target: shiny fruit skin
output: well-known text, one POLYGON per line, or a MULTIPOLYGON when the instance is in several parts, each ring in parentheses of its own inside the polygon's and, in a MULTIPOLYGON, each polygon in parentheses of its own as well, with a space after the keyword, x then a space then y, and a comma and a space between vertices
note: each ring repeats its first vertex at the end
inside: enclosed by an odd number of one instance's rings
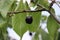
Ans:
POLYGON ((31 24, 33 20, 32 16, 27 16, 25 20, 27 24, 31 24))

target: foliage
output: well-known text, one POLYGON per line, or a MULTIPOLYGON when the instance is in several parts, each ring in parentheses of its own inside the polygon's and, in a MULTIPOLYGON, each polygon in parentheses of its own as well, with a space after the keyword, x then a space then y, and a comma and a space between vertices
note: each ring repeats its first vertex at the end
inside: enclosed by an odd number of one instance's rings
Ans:
MULTIPOLYGON (((39 37, 38 36, 41 34, 42 37, 42 40, 60 40, 58 39, 60 36, 58 37, 58 29, 59 29, 59 23, 54 19, 55 16, 54 16, 55 15, 54 13, 56 12, 53 10, 53 8, 51 8, 52 9, 52 11, 51 10, 49 10, 49 6, 51 5, 48 3, 48 0, 37 0, 35 3, 34 2, 32 2, 29 4, 26 2, 26 3, 23 3, 23 0, 21 0, 19 1, 19 4, 16 4, 17 3, 17 0, 0 0, 0 40, 9 40, 7 39, 7 30, 6 29, 7 29, 7 27, 11 26, 16 32, 22 38, 23 35, 28 29, 30 32, 36 32, 35 36, 34 37, 33 40, 39 40, 39 37), (40 28, 41 25, 40 25, 41 23, 40 21, 44 21, 44 20, 47 20, 47 23, 46 23, 47 24, 47 28, 49 33, 46 33, 42 28, 40 28), (31 24, 27 24, 25 20, 27 16, 32 16, 33 20, 31 24), (42 11, 46 11, 50 13, 50 16, 49 17, 44 17, 44 19, 42 20, 43 16, 41 14, 42 11), (33 5, 35 6, 36 4, 38 7, 35 10, 32 10, 32 11, 30 10, 30 6, 33 6, 33 5), (39 11, 39 9, 41 10, 41 9, 43 9, 42 11, 39 11), (38 11, 35 12, 35 10, 38 10, 38 11), (30 12, 26 10, 30 10, 30 12), (39 6, 38 4, 40 4, 39 6), (51 13, 53 13, 53 15, 51 13), (44 10, 47 9, 47 10, 44 10), (44 9, 44 8, 46 8, 44 9), (22 12, 22 11, 24 11, 22 12), (15 13, 15 12, 17 12, 15 13), (48 11, 47 10, 48 10, 48 11), (27 11, 27 12, 26 12, 27 11)), ((35 0, 34 1, 35 1, 35 0)))

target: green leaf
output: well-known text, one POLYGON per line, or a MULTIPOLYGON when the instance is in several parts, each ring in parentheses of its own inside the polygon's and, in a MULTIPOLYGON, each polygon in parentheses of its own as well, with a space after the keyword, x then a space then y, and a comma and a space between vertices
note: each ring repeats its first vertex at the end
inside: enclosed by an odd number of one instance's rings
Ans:
POLYGON ((25 22, 26 14, 21 14, 23 13, 19 14, 15 14, 17 15, 13 16, 12 21, 12 25, 15 31, 21 36, 22 36, 25 31, 26 33, 27 27, 24 25, 26 25, 25 22))
POLYGON ((3 17, 6 18, 7 14, 7 13, 9 10, 9 9, 14 1, 15 0, 0 0, 0 11, 3 17))
POLYGON ((52 16, 49 16, 47 23, 47 26, 48 30, 51 40, 56 40, 57 38, 57 31, 59 26, 57 22, 56 23, 55 18, 54 20, 52 16))
MULTIPOLYGON (((17 34, 18 34, 22 37, 23 34, 27 31, 27 27, 24 25, 26 25, 25 21, 26 17, 26 13, 21 13, 14 15, 12 18, 12 25, 17 34)), ((24 10, 24 6, 25 7, 22 1, 23 0, 21 0, 18 6, 17 6, 15 11, 20 11, 24 10)))
POLYGON ((23 0, 21 0, 19 4, 17 6, 15 10, 15 11, 19 11, 28 10, 29 7, 28 6, 26 2, 24 5, 23 0))
POLYGON ((46 32, 42 29, 41 28, 41 32, 42 40, 51 40, 48 33, 46 32))
POLYGON ((40 13, 37 14, 33 13, 32 12, 33 16, 32 14, 33 19, 33 23, 31 24, 27 24, 25 20, 26 18, 26 14, 22 13, 24 14, 20 13, 22 14, 17 14, 11 19, 13 19, 13 23, 12 24, 15 31, 21 36, 25 33, 23 32, 26 32, 28 30, 32 31, 36 31, 39 26, 40 20, 40 13))
POLYGON ((58 32, 58 40, 60 40, 60 32, 58 32))
POLYGON ((39 35, 41 32, 40 27, 38 27, 38 28, 35 32, 35 34, 33 38, 31 39, 34 40, 40 40, 39 35))
POLYGON ((7 40, 8 35, 7 34, 7 30, 5 28, 7 27, 3 28, 0 28, 0 40, 7 40))
POLYGON ((48 8, 49 5, 48 0, 38 0, 38 3, 42 5, 43 7, 48 8))
POLYGON ((31 17, 32 15, 33 20, 32 24, 28 24, 25 26, 28 26, 28 30, 33 31, 31 32, 35 32, 38 28, 40 24, 41 12, 30 12, 31 17))
POLYGON ((32 40, 39 40, 39 34, 37 32, 32 40))
POLYGON ((0 40, 4 40, 1 29, 0 30, 0 40))
MULTIPOLYGON (((34 13, 30 12, 26 12, 24 13, 16 14, 16 15, 12 17, 12 25, 17 34, 19 34, 22 38, 22 36, 27 30, 32 31, 36 31, 39 26, 41 13, 39 12, 32 12, 34 13), (25 20, 27 16, 27 14, 32 16, 33 17, 33 21, 32 24, 27 24, 25 20)), ((16 11, 20 11, 29 9, 29 7, 25 5, 27 5, 28 4, 23 4, 22 1, 23 0, 21 0, 19 5, 17 7, 16 11)))
POLYGON ((0 28, 5 27, 7 23, 7 22, 0 14, 0 28))
POLYGON ((17 6, 17 3, 16 5, 17 1, 14 1, 11 6, 9 10, 11 11, 15 11, 15 10, 17 6))
POLYGON ((4 19, 0 13, 0 40, 5 40, 6 39, 6 35, 5 34, 7 33, 7 29, 6 31, 7 27, 7 20, 5 18, 4 19), (4 36, 5 36, 5 37, 4 38, 4 36))

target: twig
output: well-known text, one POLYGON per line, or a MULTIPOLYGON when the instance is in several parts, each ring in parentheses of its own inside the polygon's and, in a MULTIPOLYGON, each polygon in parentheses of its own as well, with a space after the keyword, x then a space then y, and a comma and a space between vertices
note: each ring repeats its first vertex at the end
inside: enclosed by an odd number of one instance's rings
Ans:
MULTIPOLYGON (((7 13, 10 14, 16 14, 20 13, 31 12, 37 12, 46 11, 50 13, 50 14, 57 22, 58 23, 60 24, 60 22, 56 17, 51 11, 47 9, 43 6, 39 4, 36 5, 43 8, 43 9, 31 11, 32 10, 27 10, 19 11, 13 12, 15 11, 9 12, 7 13)), ((53 4, 53 3, 52 2, 52 4, 53 4)), ((51 5, 50 6, 51 8, 51 5)))
POLYGON ((36 4, 39 6, 45 9, 45 11, 49 12, 49 13, 57 22, 58 23, 60 24, 60 22, 57 18, 50 10, 55 2, 55 0, 53 1, 52 2, 49 7, 49 9, 47 9, 39 4, 36 4))
POLYGON ((37 5, 37 6, 45 9, 46 8, 37 2, 36 4, 34 0, 31 0, 31 2, 37 5))
POLYGON ((57 19, 57 18, 52 12, 48 11, 50 14, 57 22, 58 23, 60 24, 60 20, 57 19))
POLYGON ((36 12, 47 11, 45 9, 41 9, 39 10, 35 10, 33 11, 29 10, 17 11, 8 12, 8 14, 17 14, 27 12, 36 12))
POLYGON ((51 0, 52 2, 49 7, 49 10, 48 11, 50 14, 57 22, 58 23, 60 24, 60 22, 57 18, 51 11, 51 9, 54 3, 56 3, 55 0, 51 0))
POLYGON ((47 9, 45 7, 40 4, 37 3, 37 6, 41 7, 45 9, 47 9))

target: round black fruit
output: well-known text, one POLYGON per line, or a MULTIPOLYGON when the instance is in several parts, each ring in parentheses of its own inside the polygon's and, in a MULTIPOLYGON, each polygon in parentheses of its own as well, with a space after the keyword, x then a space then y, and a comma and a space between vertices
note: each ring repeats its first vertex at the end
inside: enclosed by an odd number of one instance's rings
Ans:
POLYGON ((32 36, 32 33, 30 31, 29 35, 32 36))
POLYGON ((33 20, 32 16, 27 16, 25 20, 27 24, 31 24, 33 20))

